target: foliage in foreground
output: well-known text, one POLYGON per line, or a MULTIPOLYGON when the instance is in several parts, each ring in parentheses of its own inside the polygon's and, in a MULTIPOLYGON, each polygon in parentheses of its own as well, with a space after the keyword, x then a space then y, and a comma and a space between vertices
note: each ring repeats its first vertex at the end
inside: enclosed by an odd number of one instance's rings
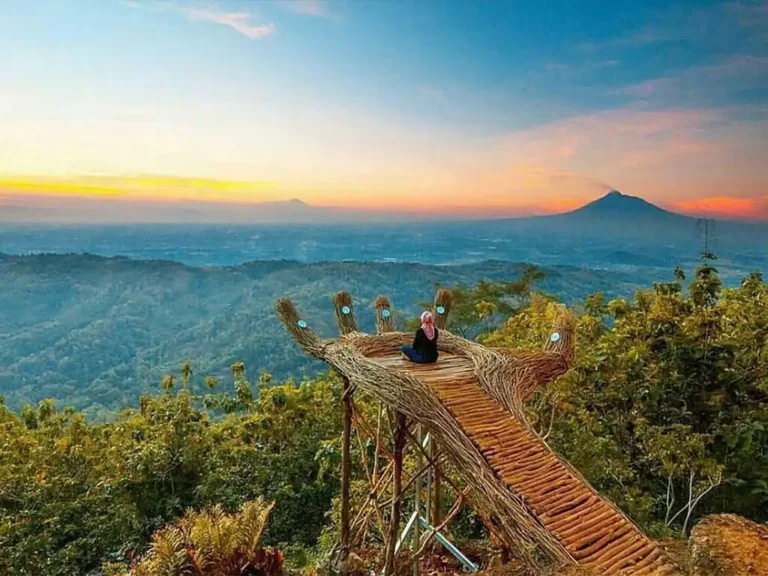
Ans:
POLYGON ((149 551, 144 558, 123 576, 273 576, 281 573, 282 557, 281 552, 260 547, 261 537, 273 506, 258 499, 244 504, 237 513, 227 514, 219 504, 203 512, 188 511, 183 518, 171 526, 158 530, 153 536, 149 551))
MULTIPOLYGON (((768 286, 757 273, 745 278, 739 288, 723 290, 711 255, 706 255, 685 293, 684 276, 678 269, 673 282, 656 284, 651 290, 638 291, 633 301, 617 300, 606 303, 599 293, 586 301, 584 314, 579 319, 576 367, 538 398, 531 415, 553 447, 571 461, 599 490, 608 495, 644 527, 654 533, 689 529, 694 519, 705 513, 732 512, 760 521, 768 520, 768 286)), ((536 297, 529 308, 508 320, 501 330, 484 339, 488 344, 528 346, 542 341, 550 328, 555 307, 547 298, 536 297)))
POLYGON ((182 516, 187 508, 202 509, 218 503, 226 510, 237 510, 243 503, 262 497, 277 504, 264 537, 266 544, 314 545, 339 484, 334 451, 325 447, 341 434, 337 408, 341 390, 337 380, 320 377, 296 387, 291 383, 253 393, 242 372, 237 372, 237 394, 234 398, 216 393, 197 399, 184 388, 174 392, 172 379, 165 379, 166 391, 156 397, 142 397, 140 410, 126 410, 112 423, 87 423, 82 415, 69 410, 57 412, 53 401, 43 401, 37 409, 26 407, 18 416, 0 404, 0 574, 62 576, 89 574, 106 561, 118 561, 142 551, 153 531, 182 516), (230 414, 214 417, 202 405, 226 407, 230 414))

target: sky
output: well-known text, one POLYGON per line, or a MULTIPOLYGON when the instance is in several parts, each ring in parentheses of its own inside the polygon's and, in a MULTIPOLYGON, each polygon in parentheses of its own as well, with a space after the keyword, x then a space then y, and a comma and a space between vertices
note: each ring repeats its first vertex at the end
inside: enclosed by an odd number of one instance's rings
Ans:
MULTIPOLYGON (((63 206, 139 204, 145 206, 190 202, 235 205, 298 199, 313 206, 377 212, 400 212, 484 217, 541 214, 570 210, 615 188, 673 210, 699 216, 768 219, 768 1, 696 2, 623 1, 589 2, 330 0, 175 0, 0 0, 0 210, 17 207, 59 209, 63 206)), ((88 216, 98 220, 100 207, 88 216)))

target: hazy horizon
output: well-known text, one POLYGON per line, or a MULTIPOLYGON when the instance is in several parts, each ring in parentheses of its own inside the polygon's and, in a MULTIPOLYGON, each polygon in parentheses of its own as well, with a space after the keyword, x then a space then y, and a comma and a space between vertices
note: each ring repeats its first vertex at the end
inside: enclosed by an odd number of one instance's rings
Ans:
MULTIPOLYGON (((470 205, 461 211, 438 212, 366 210, 331 206, 317 207, 296 198, 287 200, 256 203, 228 203, 180 200, 136 200, 70 197, 5 197, 0 193, 0 225, 109 225, 173 224, 186 225, 266 225, 393 224, 437 223, 508 220, 520 220, 545 216, 564 216, 598 202, 615 193, 630 199, 646 200, 614 189, 593 199, 571 206, 564 206, 558 211, 541 210, 534 207, 509 213, 490 212, 474 209, 470 205)), ((767 221, 749 214, 726 214, 722 216, 715 215, 717 220, 768 225, 767 221)), ((676 206, 650 205, 670 213, 694 219, 713 219, 710 212, 678 211, 676 206)))
MULTIPOLYGON (((410 223, 430 221, 483 220, 512 219, 564 214, 605 197, 604 195, 570 207, 564 206, 561 211, 538 210, 534 207, 509 213, 489 212, 466 206, 464 210, 441 212, 365 210, 331 206, 319 207, 308 204, 300 199, 257 203, 225 203, 179 200, 133 200, 102 198, 60 197, 4 197, 0 193, 0 224, 46 224, 137 224, 168 223, 191 224, 236 224, 387 223, 410 223)), ((679 213, 693 218, 698 215, 679 213)), ((674 207, 666 207, 670 211, 675 212, 674 207)))

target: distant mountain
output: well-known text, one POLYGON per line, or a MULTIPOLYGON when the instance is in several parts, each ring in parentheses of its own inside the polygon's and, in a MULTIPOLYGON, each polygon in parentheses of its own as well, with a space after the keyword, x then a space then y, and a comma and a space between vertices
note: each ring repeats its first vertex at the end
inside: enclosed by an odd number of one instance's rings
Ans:
POLYGON ((419 221, 424 219, 424 215, 390 212, 374 212, 332 207, 316 207, 297 199, 257 203, 222 203, 187 201, 155 201, 117 200, 109 198, 60 197, 4 197, 0 194, 0 223, 24 224, 45 223, 68 224, 124 224, 128 223, 163 224, 336 224, 366 222, 384 222, 419 221))
POLYGON ((0 197, 0 223, 5 222, 19 222, 42 221, 49 219, 55 215, 51 210, 27 206, 22 206, 11 204, 3 204, 0 197))
MULTIPOLYGON (((617 245, 623 241, 638 244, 675 247, 679 250, 687 250, 693 245, 700 252, 704 244, 704 227, 701 219, 665 210, 643 199, 613 190, 604 196, 576 210, 558 215, 546 217, 548 230, 554 226, 562 235, 602 241, 608 241, 617 245)), ((707 230, 710 248, 724 256, 738 248, 755 247, 768 241, 768 227, 764 222, 731 220, 711 220, 707 230)))
POLYGON ((604 196, 573 211, 560 215, 572 218, 610 218, 633 219, 640 218, 677 219, 692 220, 689 217, 665 210, 641 198, 624 194, 617 190, 613 190, 604 196))
POLYGON ((507 220, 509 231, 522 232, 544 238, 556 236, 561 241, 569 238, 578 243, 584 242, 606 244, 612 244, 619 249, 626 242, 633 244, 699 244, 701 236, 696 219, 665 210, 641 198, 632 196, 613 190, 604 196, 575 210, 559 214, 507 220))

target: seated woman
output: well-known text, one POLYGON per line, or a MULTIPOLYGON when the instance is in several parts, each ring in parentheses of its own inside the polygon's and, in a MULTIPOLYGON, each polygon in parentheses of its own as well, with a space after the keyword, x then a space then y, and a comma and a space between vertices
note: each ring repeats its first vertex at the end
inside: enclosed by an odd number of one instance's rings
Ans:
POLYGON ((417 330, 414 341, 412 346, 402 345, 401 350, 412 362, 425 364, 437 362, 438 356, 437 344, 438 338, 438 331, 434 326, 432 314, 428 311, 424 311, 421 316, 421 327, 417 330))

